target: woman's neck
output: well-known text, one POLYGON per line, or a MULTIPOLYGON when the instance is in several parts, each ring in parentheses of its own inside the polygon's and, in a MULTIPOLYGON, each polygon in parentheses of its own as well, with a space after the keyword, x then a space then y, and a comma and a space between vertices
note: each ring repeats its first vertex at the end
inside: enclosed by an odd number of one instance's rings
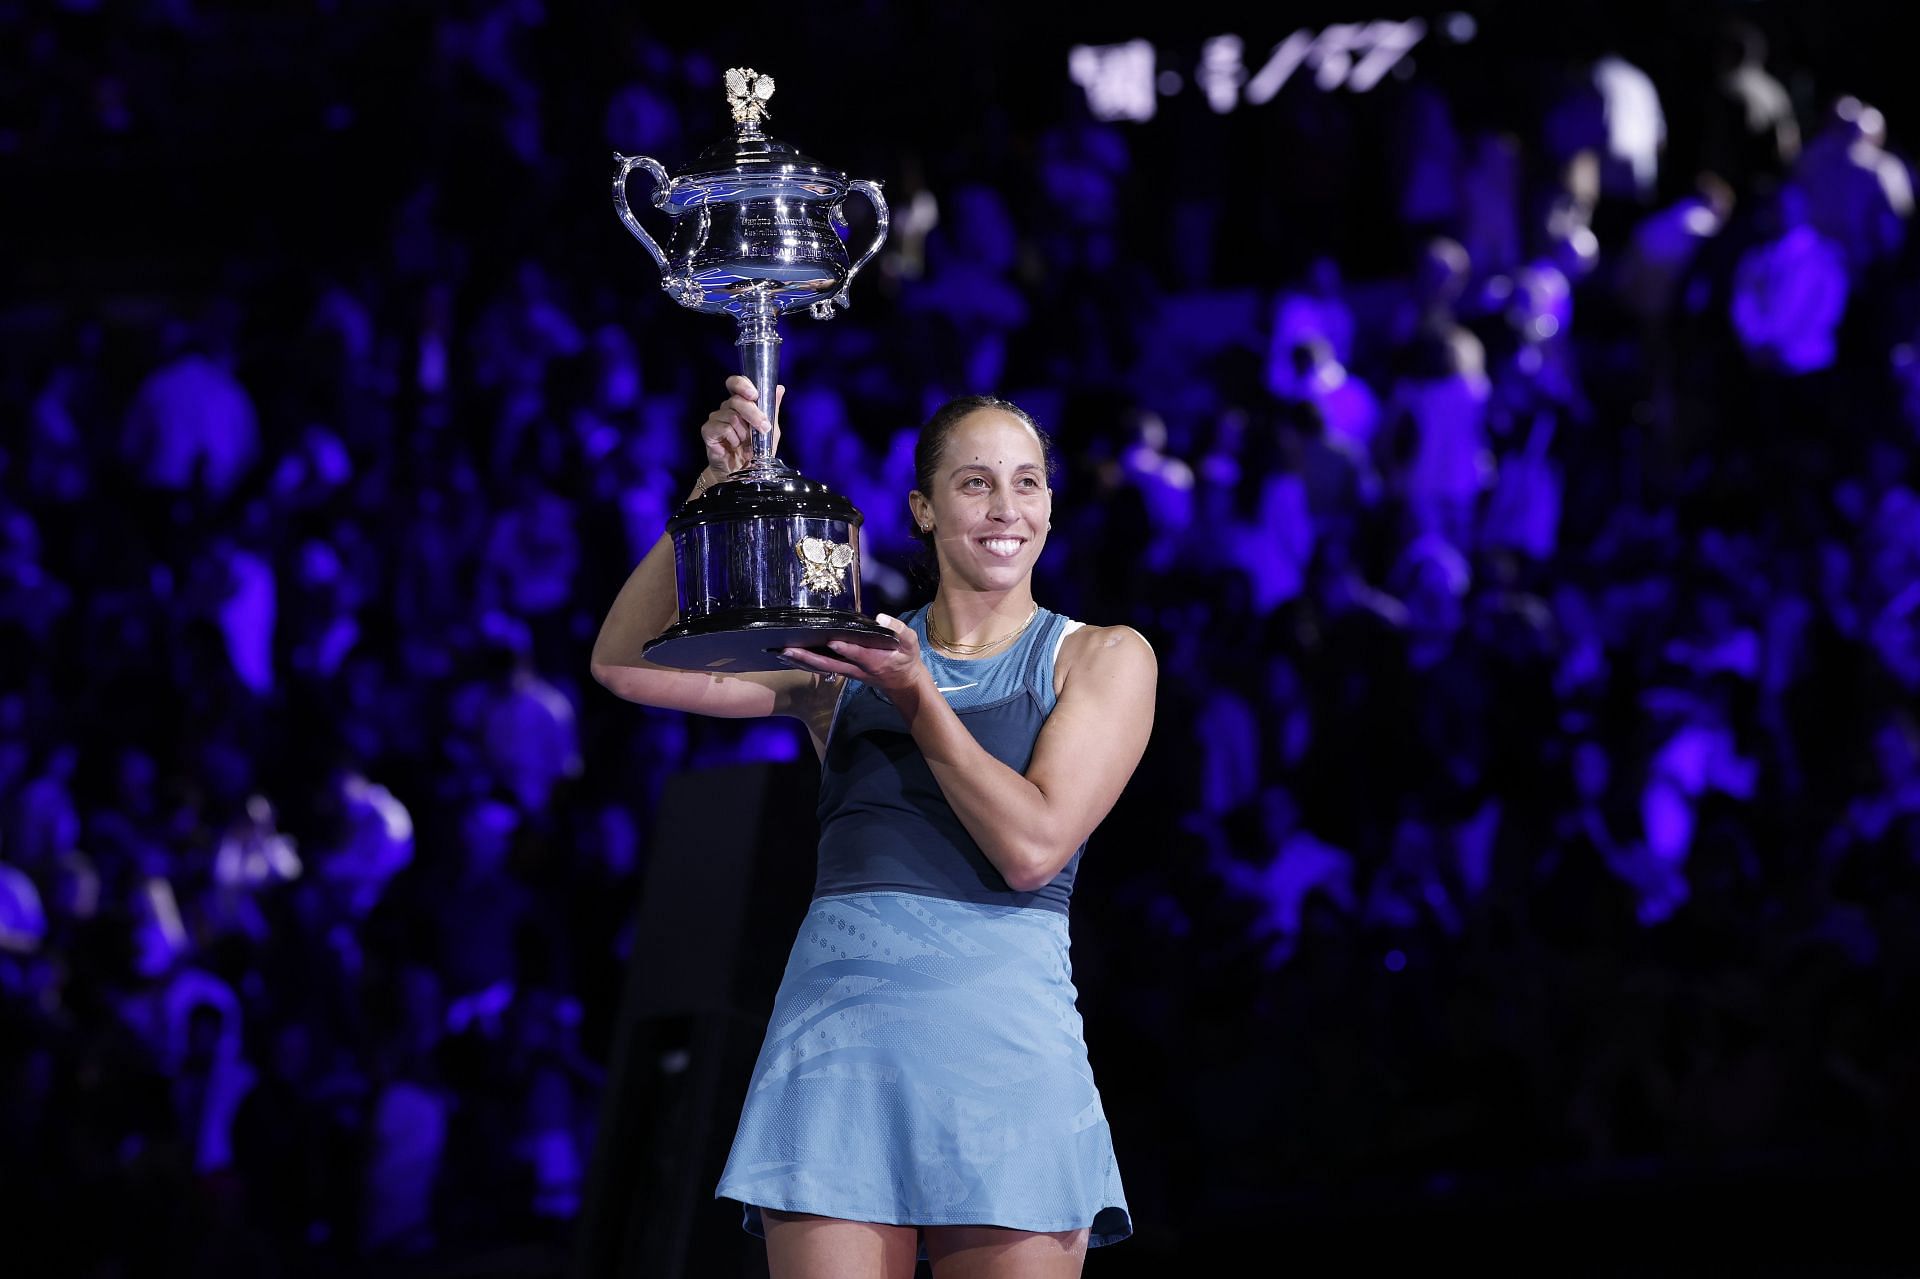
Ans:
POLYGON ((994 593, 941 589, 927 610, 929 633, 957 649, 976 648, 1004 638, 1008 639, 1034 615, 1035 605, 1030 588, 994 593))

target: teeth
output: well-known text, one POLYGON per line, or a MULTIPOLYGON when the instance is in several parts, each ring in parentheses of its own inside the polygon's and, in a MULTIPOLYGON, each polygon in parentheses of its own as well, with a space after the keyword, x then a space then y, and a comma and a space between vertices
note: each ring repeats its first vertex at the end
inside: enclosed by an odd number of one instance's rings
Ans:
POLYGON ((983 544, 991 553, 1004 556, 1011 556, 1018 553, 1021 543, 1016 539, 984 539, 983 544))

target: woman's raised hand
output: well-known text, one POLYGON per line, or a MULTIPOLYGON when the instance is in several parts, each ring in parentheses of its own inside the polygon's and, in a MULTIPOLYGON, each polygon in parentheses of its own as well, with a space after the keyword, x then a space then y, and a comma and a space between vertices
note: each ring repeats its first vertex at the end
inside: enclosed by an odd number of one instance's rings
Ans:
MULTIPOLYGON (((737 373, 726 380, 729 397, 712 412, 700 428, 708 470, 723 478, 748 465, 753 459, 752 431, 772 430, 772 451, 777 454, 780 438, 779 426, 770 424, 758 401, 758 394, 750 379, 737 373)), ((784 385, 776 388, 775 418, 784 395, 784 385)))

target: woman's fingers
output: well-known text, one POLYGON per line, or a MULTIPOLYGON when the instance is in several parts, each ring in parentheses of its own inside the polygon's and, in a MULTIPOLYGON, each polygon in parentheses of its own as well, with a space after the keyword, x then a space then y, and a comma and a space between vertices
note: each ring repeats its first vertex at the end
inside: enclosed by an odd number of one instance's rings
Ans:
MULTIPOLYGON (((772 451, 777 454, 781 435, 779 426, 770 421, 760 405, 758 394, 750 379, 738 373, 725 379, 729 397, 713 412, 702 426, 701 433, 710 465, 732 472, 750 463, 753 455, 753 433, 770 431, 772 451)), ((784 398, 785 385, 777 385, 775 392, 775 417, 784 398)))
POLYGON ((753 399, 741 396, 735 396, 727 402, 726 407, 751 430, 765 430, 771 425, 763 411, 753 399))
POLYGON ((781 651, 781 657, 794 667, 818 673, 863 680, 868 679, 868 672, 856 665, 842 659, 808 648, 789 647, 781 651))
POLYGON ((737 469, 731 464, 746 447, 748 439, 747 429, 730 409, 723 405, 713 413, 702 427, 701 432, 709 463, 729 470, 737 469))
MULTIPOLYGON (((729 401, 731 407, 737 402, 752 430, 764 431, 773 425, 762 405, 757 391, 749 379, 737 375, 728 379, 729 390, 733 393, 729 401)), ((777 420, 780 406, 784 399, 784 383, 776 386, 772 419, 777 420)))
POLYGON ((897 651, 903 653, 917 660, 919 646, 917 636, 912 627, 900 619, 891 615, 880 613, 875 616, 876 622, 893 632, 898 643, 897 651))

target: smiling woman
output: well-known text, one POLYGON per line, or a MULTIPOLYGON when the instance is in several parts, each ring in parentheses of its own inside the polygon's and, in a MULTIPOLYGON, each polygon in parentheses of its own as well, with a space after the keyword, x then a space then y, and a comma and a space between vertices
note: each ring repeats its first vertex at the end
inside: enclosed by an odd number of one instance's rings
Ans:
MULTIPOLYGON (((747 1228, 766 1235, 772 1275, 911 1276, 918 1254, 931 1258, 936 1275, 1078 1275, 1087 1248, 1126 1238, 1132 1228, 1077 1013, 1068 950, 1067 910, 1085 845, 1137 767, 1151 731, 1158 666, 1146 641, 1130 628, 1086 626, 1043 608, 1032 597, 1032 571, 1050 530, 1053 458, 1048 438, 1021 408, 975 396, 946 405, 921 429, 910 512, 939 569, 935 599, 901 618, 878 617, 901 641, 886 652, 844 643, 783 652, 793 672, 722 677, 649 665, 640 646, 674 620, 672 545, 663 537, 620 591, 595 647, 593 675, 628 700, 722 716, 789 715, 806 721, 822 760, 819 863, 811 910, 792 951, 718 1194, 741 1202, 747 1228)), ((773 431, 750 382, 739 377, 701 430, 709 463, 701 488, 746 462, 753 431, 773 431)))
POLYGON ((1014 527, 1015 522, 970 522, 984 549, 999 559, 1020 562, 1029 573, 1050 525, 1052 493, 1048 482, 1057 468, 1050 439, 1025 411, 1010 402, 985 395, 955 399, 937 411, 920 432, 915 451, 916 491, 908 497, 915 535, 933 552, 936 570, 940 563, 936 529, 949 529, 948 537, 964 544, 961 510, 988 501, 998 485, 1014 502, 1027 527, 1014 527), (935 501, 949 495, 949 518, 936 518, 935 501), (967 430, 957 447, 949 447, 963 422, 967 430))

